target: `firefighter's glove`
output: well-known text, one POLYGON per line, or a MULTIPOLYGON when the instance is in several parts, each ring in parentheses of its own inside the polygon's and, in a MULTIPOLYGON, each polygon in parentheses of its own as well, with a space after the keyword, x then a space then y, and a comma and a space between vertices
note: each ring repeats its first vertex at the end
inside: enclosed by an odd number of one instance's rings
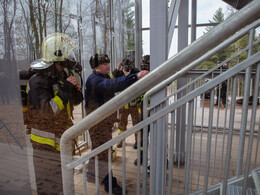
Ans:
POLYGON ((68 81, 65 81, 63 86, 59 92, 57 94, 62 100, 64 105, 66 105, 68 102, 72 97, 71 97, 73 93, 72 94, 74 87, 74 85, 68 81))

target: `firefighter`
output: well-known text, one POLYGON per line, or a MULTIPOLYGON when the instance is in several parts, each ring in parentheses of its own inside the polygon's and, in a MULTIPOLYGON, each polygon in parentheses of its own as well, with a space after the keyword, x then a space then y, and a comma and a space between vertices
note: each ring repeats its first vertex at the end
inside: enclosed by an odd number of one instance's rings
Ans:
POLYGON ((140 66, 141 68, 141 70, 146 70, 150 71, 150 55, 147 55, 143 56, 140 66))
POLYGON ((31 63, 31 67, 36 73, 30 78, 27 86, 28 100, 28 125, 31 129, 31 141, 33 149, 33 160, 35 172, 37 191, 38 194, 63 194, 62 178, 61 171, 60 147, 59 142, 64 131, 73 125, 72 116, 73 106, 78 105, 83 99, 80 82, 76 78, 76 71, 73 75, 72 68, 74 71, 77 66, 79 70, 80 64, 69 58, 75 47, 72 43, 72 39, 67 35, 59 33, 55 33, 46 37, 42 44, 42 58, 31 63))
MULTIPOLYGON (((118 129, 118 133, 119 135, 123 133, 123 132, 127 130, 128 118, 129 114, 131 117, 133 126, 137 124, 140 121, 141 117, 141 112, 140 108, 137 107, 137 99, 136 99, 132 101, 119 110, 120 121, 119 122, 118 129)), ((138 73, 139 71, 137 68, 133 67, 133 61, 132 63, 129 59, 125 59, 121 62, 123 63, 118 63, 117 67, 112 73, 110 76, 112 78, 117 78, 122 76, 126 76, 129 74, 138 73)), ((119 148, 123 147, 122 146, 122 142, 121 142, 116 146, 119 148)), ((136 147, 137 149, 137 143, 136 141, 133 147, 135 148, 136 147)))
MULTIPOLYGON (((110 60, 107 55, 103 54, 96 54, 90 58, 90 65, 93 70, 92 74, 88 77, 85 86, 85 103, 86 113, 88 114, 95 110, 109 100, 114 97, 115 93, 123 90, 144 76, 149 72, 147 71, 143 71, 114 79, 111 79, 109 75, 110 67, 110 60)), ((89 131, 92 142, 92 150, 112 139, 112 129, 114 122, 118 121, 116 114, 116 112, 108 117, 98 124, 92 127, 89 131)), ((109 179, 108 172, 113 170, 108 170, 108 152, 107 150, 98 155, 99 163, 99 180, 104 186, 105 191, 108 192, 109 190, 109 179)), ((90 182, 95 182, 95 159, 91 158, 88 164, 87 179, 90 182)), ((117 179, 114 177, 112 177, 112 190, 113 194, 122 194, 122 189, 117 183, 117 179)))
MULTIPOLYGON (((145 71, 150 71, 150 55, 147 55, 143 56, 140 66, 142 71, 147 70, 145 71)), ((140 117, 140 121, 143 120, 143 100, 144 94, 140 96, 136 99, 136 101, 137 107, 140 113, 141 119, 140 117)), ((140 147, 140 163, 142 166, 143 154, 143 130, 141 130, 140 147)), ((135 140, 134 149, 137 149, 137 133, 135 133, 135 140)), ((134 165, 138 166, 137 165, 137 158, 134 162, 134 165)), ((148 133, 150 129, 150 126, 148 126, 148 133)))

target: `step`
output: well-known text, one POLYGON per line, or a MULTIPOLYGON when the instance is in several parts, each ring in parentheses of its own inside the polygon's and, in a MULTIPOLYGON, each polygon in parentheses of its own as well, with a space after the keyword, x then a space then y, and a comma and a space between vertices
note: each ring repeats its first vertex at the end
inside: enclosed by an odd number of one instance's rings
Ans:
MULTIPOLYGON (((243 189, 244 176, 242 175, 243 176, 231 178, 228 182, 227 188, 226 195, 242 195, 243 189)), ((247 183, 246 195, 258 195, 255 185, 254 180, 252 176, 252 173, 249 173, 247 183)))
POLYGON ((253 170, 252 173, 253 180, 258 194, 260 194, 260 170, 253 170))
MULTIPOLYGON (((227 191, 226 195, 242 195, 242 186, 238 186, 230 185, 227 187, 227 191)), ((258 195, 256 189, 252 188, 247 188, 246 193, 246 195, 258 195)))

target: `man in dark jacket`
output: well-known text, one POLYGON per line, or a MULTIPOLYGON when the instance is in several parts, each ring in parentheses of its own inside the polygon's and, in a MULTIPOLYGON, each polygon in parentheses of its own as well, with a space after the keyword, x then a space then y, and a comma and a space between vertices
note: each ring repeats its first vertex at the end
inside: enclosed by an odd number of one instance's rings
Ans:
MULTIPOLYGON (((85 89, 85 97, 86 113, 88 114, 95 110, 109 100, 114 97, 115 93, 123 90, 144 76, 149 72, 147 71, 143 71, 114 79, 111 79, 109 75, 110 69, 110 60, 107 55, 102 55, 96 54, 90 58, 90 65, 93 70, 93 72, 88 78, 86 82, 85 89)), ((112 139, 112 129, 113 125, 117 120, 116 113, 115 113, 108 117, 98 124, 92 127, 89 131, 92 143, 92 150, 112 139)), ((98 155, 99 163, 99 177, 102 184, 104 184, 104 188, 107 193, 109 190, 109 181, 108 172, 113 170, 108 170, 108 151, 105 151, 98 155)), ((95 160, 91 158, 88 164, 87 179, 90 183, 95 181, 95 160)), ((122 194, 122 189, 117 183, 117 179, 114 177, 112 177, 112 190, 113 194, 122 194)))

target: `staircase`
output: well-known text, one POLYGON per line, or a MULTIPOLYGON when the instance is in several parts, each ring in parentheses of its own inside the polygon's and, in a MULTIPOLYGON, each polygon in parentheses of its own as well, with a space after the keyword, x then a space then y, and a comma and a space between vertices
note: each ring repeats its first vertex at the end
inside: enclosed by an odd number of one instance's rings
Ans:
MULTIPOLYGON (((256 168, 249 173, 248 177, 248 181, 246 191, 246 195, 259 195, 260 193, 259 189, 260 183, 260 179, 259 181, 260 175, 260 168, 256 168)), ((244 176, 240 176, 238 177, 229 178, 226 193, 226 195, 242 195, 243 193, 243 188, 242 188, 244 176)), ((219 183, 215 185, 210 187, 209 187, 207 195, 220 195, 224 194, 222 190, 222 183, 219 183)), ((203 194, 202 190, 197 192, 191 194, 194 195, 196 195, 203 194)))

